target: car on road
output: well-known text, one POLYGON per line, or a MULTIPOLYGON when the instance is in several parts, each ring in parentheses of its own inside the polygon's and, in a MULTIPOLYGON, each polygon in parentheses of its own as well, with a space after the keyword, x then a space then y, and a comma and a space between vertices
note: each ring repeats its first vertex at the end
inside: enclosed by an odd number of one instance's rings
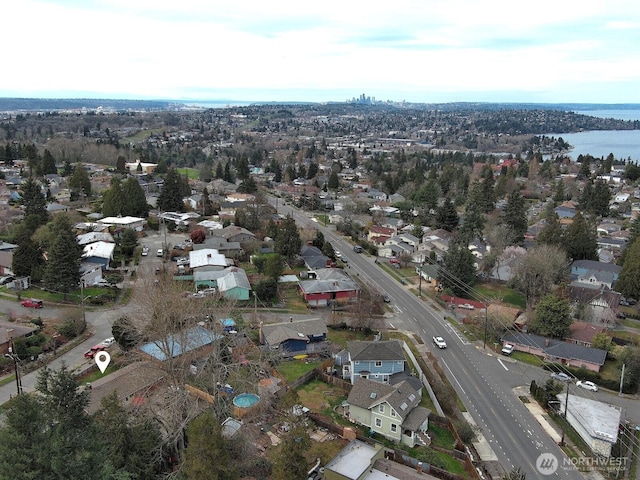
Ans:
POLYGON ((149 251, 149 247, 145 245, 145 246, 142 247, 142 251, 141 255, 144 256, 148 256, 149 251))
POLYGON ((553 372, 550 377, 558 381, 566 383, 571 381, 571 377, 567 374, 563 372, 553 372))
POLYGON ((598 386, 594 383, 590 381, 578 381, 577 380, 576 385, 587 390, 595 392, 598 391, 598 386))
POLYGON ((384 303, 391 303, 391 299, 392 300, 390 296, 386 294, 383 294, 382 298, 383 298, 384 303))
POLYGON ((158 257, 163 257, 163 249, 158 249, 156 255, 158 257))
POLYGON ((107 348, 111 346, 115 343, 115 338, 113 337, 109 337, 102 342, 102 346, 103 345, 107 348))
POLYGON ((443 349, 447 347, 447 345, 444 339, 440 336, 434 336, 433 338, 433 342, 438 348, 443 349))
POLYGON ((459 308, 464 309, 470 310, 474 310, 475 308, 474 306, 468 303, 466 303, 458 305, 459 308))
POLYGON ((104 344, 100 344, 94 346, 90 349, 84 353, 84 357, 87 358, 94 358, 97 353, 106 349, 106 347, 104 344))
POLYGON ((502 354, 508 356, 514 351, 514 345, 508 343, 504 345, 501 351, 502 354))
POLYGON ((360 245, 354 245, 353 250, 354 252, 358 253, 362 253, 363 249, 360 245))
POLYGON ((38 308, 43 308, 43 301, 38 299, 31 298, 22 301, 21 304, 24 307, 31 308, 35 308, 40 309, 38 308))

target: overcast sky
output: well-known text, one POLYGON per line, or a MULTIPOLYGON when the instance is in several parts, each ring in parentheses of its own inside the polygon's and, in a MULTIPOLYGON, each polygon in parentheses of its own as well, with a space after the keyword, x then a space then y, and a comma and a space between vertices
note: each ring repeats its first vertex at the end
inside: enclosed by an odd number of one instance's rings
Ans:
POLYGON ((494 0, 327 0, 319 1, 209 0, 16 0, 3 3, 2 27, 3 39, 0 97, 72 97, 197 100, 280 101, 341 101, 364 94, 383 100, 422 102, 478 101, 534 102, 640 103, 640 1, 544 0, 529 2, 494 0))

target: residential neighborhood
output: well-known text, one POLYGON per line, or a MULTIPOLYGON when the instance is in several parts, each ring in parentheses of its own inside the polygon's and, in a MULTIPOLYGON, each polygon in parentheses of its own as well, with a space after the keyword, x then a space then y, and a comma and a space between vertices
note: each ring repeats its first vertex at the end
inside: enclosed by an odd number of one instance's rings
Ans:
MULTIPOLYGON (((545 449, 577 458, 635 456, 640 368, 640 218, 640 171, 635 163, 614 157, 570 159, 565 142, 537 131, 519 110, 511 113, 527 134, 493 133, 487 126, 496 114, 489 111, 444 111, 441 119, 429 109, 365 109, 342 105, 272 107, 267 105, 167 114, 134 113, 149 130, 102 112, 95 130, 95 113, 24 119, 32 130, 48 124, 60 142, 39 137, 17 140, 1 134, 0 297, 6 312, 0 322, 1 367, 14 408, 0 427, 0 437, 15 433, 24 394, 42 407, 58 400, 48 384, 74 385, 78 408, 93 427, 132 426, 118 438, 136 437, 146 428, 153 439, 119 466, 121 473, 137 468, 136 454, 150 467, 142 478, 159 478, 173 471, 194 479, 194 458, 213 468, 223 449, 234 478, 272 478, 298 444, 304 444, 298 466, 311 478, 506 478, 520 466, 536 479, 527 456, 534 444, 526 435, 515 442, 500 416, 509 414, 523 422, 514 428, 539 430, 545 449), (87 125, 86 135, 63 134, 76 116, 87 125), (90 152, 69 160, 65 155, 74 141, 90 152), (42 369, 60 358, 73 360, 73 368, 42 369), (112 366, 101 372, 94 359, 106 351, 112 366), (494 409, 495 397, 505 398, 503 413, 494 409), (596 390, 580 387, 590 381, 596 390)), ((536 111, 551 133, 593 127, 592 120, 553 111, 536 111)), ((5 132, 16 126, 17 117, 5 113, 0 120, 5 132)), ((67 421, 52 409, 45 422, 67 421)), ((0 453, 10 454, 14 446, 0 442, 0 453)), ((620 478, 633 478, 631 464, 620 478)))

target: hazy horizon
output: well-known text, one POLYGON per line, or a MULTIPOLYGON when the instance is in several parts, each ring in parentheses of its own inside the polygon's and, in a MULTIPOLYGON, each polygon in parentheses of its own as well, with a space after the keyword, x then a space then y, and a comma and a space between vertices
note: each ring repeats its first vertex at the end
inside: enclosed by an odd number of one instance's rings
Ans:
POLYGON ((326 1, 321 6, 304 2, 195 0, 178 3, 161 0, 120 1, 24 0, 5 5, 6 21, 3 26, 6 38, 20 39, 5 52, 4 61, 11 68, 0 80, 0 97, 166 99, 182 101, 227 99, 238 102, 320 102, 343 101, 364 93, 381 101, 424 103, 478 102, 537 103, 640 103, 640 59, 636 53, 640 40, 640 3, 616 1, 561 2, 542 0, 530 8, 504 0, 489 0, 480 3, 457 0, 400 0, 392 4, 326 1))

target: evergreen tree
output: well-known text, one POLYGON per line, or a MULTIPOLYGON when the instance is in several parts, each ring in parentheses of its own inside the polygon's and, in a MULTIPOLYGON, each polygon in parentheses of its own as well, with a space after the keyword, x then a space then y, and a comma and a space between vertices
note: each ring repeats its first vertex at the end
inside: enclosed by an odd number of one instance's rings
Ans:
POLYGON ((444 268, 447 273, 442 279, 442 283, 444 287, 451 290, 457 296, 468 297, 470 288, 474 285, 476 278, 475 258, 467 246, 461 242, 455 242, 450 248, 444 258, 444 268))
POLYGON ((275 239, 275 250, 286 258, 289 263, 300 253, 302 243, 298 229, 294 219, 291 215, 288 215, 281 224, 275 239))
POLYGON ((340 184, 339 178, 337 172, 333 171, 332 171, 328 179, 328 188, 332 190, 336 190, 339 188, 340 184))
POLYGON ((546 224, 537 236, 536 241, 540 244, 545 244, 561 246, 563 245, 563 232, 562 227, 559 221, 559 217, 555 211, 552 211, 546 218, 546 224))
POLYGON ((545 336, 549 336, 560 339, 564 339, 570 332, 570 326, 573 321, 571 313, 571 307, 567 298, 560 297, 554 293, 547 295, 540 300, 536 307, 535 314, 535 322, 532 328, 536 333, 545 336))
POLYGON ((455 206, 452 202, 448 196, 444 202, 441 206, 437 208, 436 214, 435 221, 436 228, 440 228, 446 230, 450 232, 454 231, 458 225, 459 219, 455 206))
POLYGON ((283 436, 282 441, 273 463, 272 480, 299 480, 306 477, 308 470, 307 461, 305 455, 310 446, 310 440, 307 432, 303 425, 295 425, 292 429, 283 436))
POLYGON ((481 238, 483 234, 485 223, 485 218, 482 212, 482 206, 478 204, 468 204, 465 211, 463 223, 459 230, 460 240, 469 243, 478 238, 481 238))
POLYGON ((102 399, 100 410, 96 413, 94 418, 96 426, 102 437, 106 439, 106 454, 110 462, 116 470, 129 474, 131 479, 144 480, 156 480, 161 458, 159 451, 162 440, 157 424, 153 419, 145 416, 134 415, 133 411, 125 407, 119 400, 117 394, 114 392, 102 399))
POLYGON ((48 149, 45 149, 42 160, 41 170, 43 175, 52 174, 56 174, 58 173, 55 160, 54 158, 48 149))
POLYGON ((524 236, 527 230, 528 226, 526 211, 526 205, 524 197, 521 195, 520 191, 516 189, 509 194, 507 203, 502 218, 502 222, 512 229, 513 234, 514 244, 519 245, 524 245, 524 236))
POLYGON ((146 218, 149 212, 149 206, 146 200, 146 196, 142 187, 136 178, 132 177, 129 177, 122 186, 123 208, 121 212, 122 216, 130 216, 146 218))
POLYGON ((173 168, 169 170, 166 176, 157 201, 157 206, 159 210, 164 212, 171 211, 181 212, 185 210, 185 206, 183 200, 183 186, 178 172, 173 168))
POLYGON ((42 278, 43 268, 45 263, 42 251, 38 244, 32 240, 30 233, 26 229, 18 238, 18 247, 13 251, 12 262, 12 270, 16 276, 21 277, 30 276, 32 282, 38 282, 42 278))
POLYGON ((625 297, 640 298, 640 238, 636 238, 625 250, 624 262, 617 281, 615 285, 615 290, 619 292, 625 297))
POLYGON ((53 371, 46 367, 38 374, 36 389, 42 396, 44 408, 50 418, 49 427, 49 437, 50 459, 53 478, 84 478, 90 471, 93 478, 108 478, 111 467, 106 458, 102 437, 93 424, 90 416, 86 415, 86 410, 89 404, 89 394, 87 390, 80 391, 77 376, 63 365, 58 371, 53 371))
POLYGON ((168 173, 169 168, 168 167, 166 160, 162 157, 158 162, 156 167, 154 171, 155 174, 162 175, 168 173))
POLYGON ((188 480, 233 480, 239 478, 239 474, 230 454, 230 450, 226 440, 223 436, 221 426, 210 409, 191 421, 188 427, 187 434, 188 441, 183 468, 183 472, 188 480))
POLYGON ((215 213, 214 208, 209 195, 208 188, 204 187, 201 199, 202 208, 202 212, 204 216, 210 216, 215 213))
POLYGON ((215 178, 218 179, 223 179, 224 177, 224 170, 221 162, 218 162, 216 166, 215 174, 215 178))
POLYGON ((120 239, 120 249, 123 255, 131 257, 137 245, 138 240, 136 232, 130 228, 126 228, 122 233, 120 239))
POLYGON ((590 221, 586 220, 579 211, 573 218, 572 222, 567 228, 563 236, 564 242, 568 257, 574 260, 598 260, 597 247, 597 238, 595 225, 590 221))
POLYGON ((594 186, 593 197, 591 201, 591 212, 596 215, 603 217, 609 216, 609 206, 611 199, 611 192, 606 182, 602 179, 597 179, 594 186))
POLYGON ((103 197, 102 214, 107 217, 117 216, 122 214, 124 207, 124 198, 122 190, 122 185, 120 179, 114 176, 111 180, 110 188, 103 193, 103 197))
POLYGON ((24 207, 25 222, 28 218, 33 223, 29 224, 33 226, 32 234, 38 226, 46 224, 48 220, 48 213, 46 207, 46 200, 42 192, 40 184, 32 178, 28 178, 21 186, 22 203, 24 207))
POLYGON ((117 157, 116 164, 116 171, 120 173, 125 173, 126 171, 126 160, 124 156, 120 155, 117 157))
POLYGON ((23 394, 7 403, 3 416, 3 421, 0 427, 0 478, 20 480, 27 480, 52 478, 50 470, 48 448, 49 437, 46 428, 47 418, 40 397, 35 395, 23 394))
POLYGON ((73 194, 77 196, 91 196, 91 182, 86 168, 82 163, 78 162, 74 167, 73 172, 69 181, 69 186, 73 194))
POLYGON ((70 221, 65 215, 58 215, 54 221, 54 232, 55 236, 53 242, 48 251, 48 257, 45 268, 43 281, 46 288, 53 291, 64 293, 65 299, 68 293, 78 288, 80 280, 80 273, 79 269, 83 250, 81 246, 77 243, 70 221))

